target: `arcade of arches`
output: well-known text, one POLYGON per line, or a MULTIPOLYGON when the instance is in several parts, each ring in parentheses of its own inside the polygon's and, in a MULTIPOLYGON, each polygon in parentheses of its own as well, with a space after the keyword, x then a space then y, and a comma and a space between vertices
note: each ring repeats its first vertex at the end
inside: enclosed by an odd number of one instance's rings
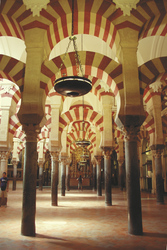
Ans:
POLYGON ((58 206, 58 189, 62 190, 60 195, 65 196, 66 191, 77 188, 77 178, 81 175, 83 179, 83 188, 97 190, 97 196, 101 196, 105 191, 105 201, 104 206, 112 206, 112 186, 117 186, 124 190, 126 186, 128 217, 128 233, 136 235, 142 235, 141 191, 149 192, 156 195, 156 202, 164 205, 164 196, 167 191, 167 68, 167 0, 141 0, 131 8, 130 0, 123 9, 112 0, 74 0, 74 33, 85 77, 89 78, 92 82, 92 90, 84 96, 84 105, 81 97, 63 97, 54 90, 54 81, 61 76, 76 75, 77 71, 73 48, 71 45, 64 61, 64 56, 71 32, 72 0, 54 0, 46 1, 42 0, 40 5, 30 6, 23 0, 0 0, 0 143, 0 173, 6 171, 13 191, 19 187, 23 187, 23 202, 21 228, 21 234, 28 236, 35 236, 35 220, 36 186, 41 190, 46 186, 51 186, 51 206, 58 206), (90 142, 90 146, 77 146, 75 142, 84 138, 90 142), (83 113, 85 122, 84 130, 82 130, 82 117, 83 113))

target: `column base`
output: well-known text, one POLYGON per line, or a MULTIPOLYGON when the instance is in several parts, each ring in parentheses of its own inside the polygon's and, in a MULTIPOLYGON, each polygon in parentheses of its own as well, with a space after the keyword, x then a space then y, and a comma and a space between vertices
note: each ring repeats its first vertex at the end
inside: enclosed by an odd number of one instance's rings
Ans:
POLYGON ((105 206, 112 206, 112 204, 110 203, 105 203, 105 206))

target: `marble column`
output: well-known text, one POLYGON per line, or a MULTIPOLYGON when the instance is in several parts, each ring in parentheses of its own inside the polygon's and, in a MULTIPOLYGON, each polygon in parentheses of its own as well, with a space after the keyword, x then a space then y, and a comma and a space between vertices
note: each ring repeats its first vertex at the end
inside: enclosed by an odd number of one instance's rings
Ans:
POLYGON ((140 184, 140 174, 139 167, 137 149, 137 136, 138 128, 133 126, 131 126, 126 128, 125 139, 125 156, 126 178, 126 188, 127 192, 128 212, 128 231, 130 234, 137 235, 142 235, 143 232, 142 227, 142 216, 141 205, 140 184))
POLYGON ((5 172, 7 173, 7 165, 9 152, 7 151, 1 151, 1 177, 4 171, 5 172))
POLYGON ((67 191, 70 191, 70 167, 68 164, 66 167, 66 185, 67 191))
POLYGON ((96 179, 96 163, 94 160, 92 164, 93 164, 93 191, 96 191, 97 190, 96 179))
POLYGON ((112 191, 111 170, 111 155, 112 151, 110 147, 106 147, 103 149, 104 159, 104 166, 105 182, 105 205, 107 206, 111 206, 112 204, 112 191))
POLYGON ((29 126, 24 126, 24 130, 26 134, 25 152, 24 161, 23 183, 23 195, 22 212, 21 233, 22 235, 27 236, 35 236, 35 224, 36 202, 36 193, 37 171, 37 131, 38 131, 37 127, 30 124, 29 126))
POLYGON ((121 190, 123 190, 123 189, 125 186, 125 164, 124 149, 124 143, 123 139, 119 138, 117 139, 119 146, 119 151, 117 155, 118 165, 118 184, 121 190))
POLYGON ((95 156, 96 162, 97 166, 96 164, 97 172, 97 179, 96 177, 97 181, 97 196, 102 196, 102 191, 101 176, 101 163, 102 157, 100 156, 95 156))
POLYGON ((58 175, 59 159, 59 151, 55 151, 57 152, 51 152, 51 162, 52 166, 51 171, 51 198, 52 206, 58 206, 58 175))
POLYGON ((123 158, 122 160, 118 160, 118 164, 119 172, 118 170, 119 174, 118 179, 118 184, 121 190, 122 190, 122 192, 125 187, 125 181, 126 183, 125 178, 126 180, 125 175, 125 161, 123 158))
POLYGON ((156 199, 158 204, 164 204, 164 185, 162 175, 162 164, 161 159, 162 149, 155 149, 157 150, 152 150, 153 155, 155 160, 155 167, 156 183, 156 199))
POLYGON ((39 190, 41 190, 42 192, 43 188, 43 161, 38 161, 39 169, 39 190))
POLYGON ((62 157, 61 158, 61 196, 65 196, 65 186, 66 172, 66 157, 64 156, 62 157))
POLYGON ((17 167, 18 161, 14 160, 12 160, 13 166, 13 185, 12 190, 15 191, 16 190, 16 186, 17 172, 17 167))

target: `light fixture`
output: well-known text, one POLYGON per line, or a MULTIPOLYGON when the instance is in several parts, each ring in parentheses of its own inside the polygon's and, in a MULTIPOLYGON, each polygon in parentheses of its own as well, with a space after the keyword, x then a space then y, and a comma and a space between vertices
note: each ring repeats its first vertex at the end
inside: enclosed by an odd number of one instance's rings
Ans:
POLYGON ((72 41, 75 53, 75 59, 77 72, 77 76, 65 76, 57 79, 56 78, 54 87, 55 91, 62 95, 66 96, 73 97, 81 96, 86 94, 90 91, 92 87, 92 83, 91 82, 88 78, 84 77, 83 71, 79 55, 77 49, 76 41, 76 37, 74 35, 74 31, 73 33, 74 27, 73 21, 74 11, 74 0, 72 0, 72 24, 71 35, 69 38, 69 42, 61 64, 59 70, 60 73, 69 48, 69 47, 72 41), (79 69, 81 73, 81 76, 79 76, 79 69))
POLYGON ((91 144, 90 141, 87 140, 83 137, 85 137, 84 134, 85 121, 84 120, 84 96, 82 96, 82 100, 83 114, 82 125, 82 129, 83 139, 75 141, 76 145, 79 146, 83 147, 83 149, 91 144))

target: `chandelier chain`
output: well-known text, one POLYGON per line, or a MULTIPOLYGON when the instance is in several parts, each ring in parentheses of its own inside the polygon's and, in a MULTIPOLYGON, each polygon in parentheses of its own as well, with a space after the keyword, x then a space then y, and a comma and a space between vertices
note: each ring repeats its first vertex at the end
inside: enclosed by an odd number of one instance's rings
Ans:
POLYGON ((59 74, 61 70, 65 60, 66 56, 68 52, 69 47, 71 43, 71 41, 70 39, 65 53, 62 59, 62 62, 59 68, 59 74))
POLYGON ((77 74, 79 77, 79 69, 80 69, 82 77, 84 76, 83 69, 81 63, 80 57, 78 53, 78 47, 77 49, 76 39, 77 39, 75 35, 74 37, 74 0, 72 0, 72 21, 71 36, 69 38, 69 42, 66 50, 64 55, 62 59, 62 62, 59 68, 58 73, 60 73, 62 69, 62 67, 66 58, 66 56, 68 52, 71 42, 72 41, 73 41, 73 45, 75 53, 75 61, 77 74))

